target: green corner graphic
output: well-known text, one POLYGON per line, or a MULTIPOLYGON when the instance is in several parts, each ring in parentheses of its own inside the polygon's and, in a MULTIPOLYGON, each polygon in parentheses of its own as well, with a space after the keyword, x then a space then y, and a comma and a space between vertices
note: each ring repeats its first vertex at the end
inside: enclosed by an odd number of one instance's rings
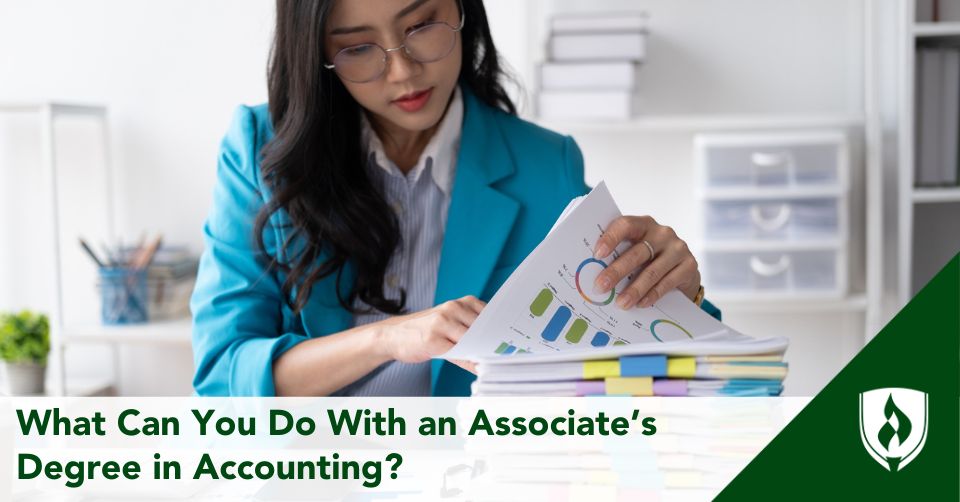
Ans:
POLYGON ((852 500, 960 500, 960 257, 959 253, 918 294, 784 429, 718 496, 716 500, 803 500, 848 497, 852 500), (862 410, 878 427, 876 433, 863 432, 862 410), (886 456, 883 451, 909 441, 903 448, 903 456, 886 456), (864 396, 872 396, 879 405, 868 409, 863 404, 864 396), (912 400, 923 413, 905 411, 912 400))

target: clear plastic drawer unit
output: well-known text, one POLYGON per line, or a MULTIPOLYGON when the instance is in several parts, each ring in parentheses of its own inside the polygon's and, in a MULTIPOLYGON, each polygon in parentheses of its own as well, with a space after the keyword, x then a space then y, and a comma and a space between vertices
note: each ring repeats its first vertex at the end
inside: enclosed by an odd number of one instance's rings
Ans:
POLYGON ((849 142, 842 130, 742 134, 706 134, 695 137, 694 159, 697 171, 703 223, 703 265, 705 285, 716 293, 750 297, 767 297, 772 293, 789 296, 843 296, 847 292, 849 142))

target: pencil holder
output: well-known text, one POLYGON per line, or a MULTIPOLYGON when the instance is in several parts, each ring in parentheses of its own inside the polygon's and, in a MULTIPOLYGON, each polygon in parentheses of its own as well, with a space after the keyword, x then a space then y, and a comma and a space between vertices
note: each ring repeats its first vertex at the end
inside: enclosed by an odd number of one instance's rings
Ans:
POLYGON ((129 324, 146 322, 148 318, 147 303, 147 269, 111 268, 100 268, 101 314, 103 324, 129 324))

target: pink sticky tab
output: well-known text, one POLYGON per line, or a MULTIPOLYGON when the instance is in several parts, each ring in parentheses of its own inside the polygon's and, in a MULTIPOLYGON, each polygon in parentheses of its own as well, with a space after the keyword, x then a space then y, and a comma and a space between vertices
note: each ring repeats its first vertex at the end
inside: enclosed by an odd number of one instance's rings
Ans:
POLYGON ((605 383, 601 379, 596 381, 577 381, 575 386, 577 395, 580 396, 590 395, 605 394, 605 383))
POLYGON ((686 396, 688 393, 687 384, 686 380, 678 379, 655 379, 653 383, 653 394, 656 396, 686 396))

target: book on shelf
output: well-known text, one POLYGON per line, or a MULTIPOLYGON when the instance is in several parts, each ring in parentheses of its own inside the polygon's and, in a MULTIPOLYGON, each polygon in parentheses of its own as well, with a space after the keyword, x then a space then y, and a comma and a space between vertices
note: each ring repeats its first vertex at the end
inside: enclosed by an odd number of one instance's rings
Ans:
POLYGON ((153 321, 162 320, 179 319, 190 316, 189 301, 194 288, 199 261, 198 257, 184 246, 164 246, 159 248, 147 270, 147 300, 148 318, 153 321))
POLYGON ((938 182, 939 146, 939 113, 940 107, 938 101, 940 90, 939 70, 941 53, 937 50, 926 48, 917 51, 916 66, 917 93, 916 98, 917 103, 915 117, 916 126, 915 185, 920 186, 927 186, 934 185, 938 182))
POLYGON ((564 90, 568 91, 577 90, 636 90, 640 64, 630 61, 607 61, 603 62, 545 62, 540 65, 540 90, 564 90))
POLYGON ((922 47, 917 50, 916 63, 916 122, 915 185, 920 187, 957 186, 960 169, 960 156, 957 151, 960 140, 960 48, 942 47, 922 47))
POLYGON ((949 48, 943 50, 942 62, 943 66, 941 75, 942 83, 942 101, 940 132, 941 136, 940 141, 940 184, 955 186, 958 181, 958 141, 960 141, 960 101, 960 48, 949 48))
POLYGON ((625 60, 638 62, 643 61, 646 53, 646 35, 642 32, 613 32, 609 33, 552 33, 548 44, 550 59, 554 61, 621 61, 625 60))
POLYGON ((623 12, 583 13, 564 13, 552 15, 549 25, 551 32, 558 33, 599 32, 626 31, 645 32, 647 27, 647 13, 643 11, 627 11, 623 12))
POLYGON ((647 14, 641 11, 595 13, 569 12, 552 16, 549 23, 550 33, 547 43, 548 59, 539 66, 539 93, 537 105, 541 119, 579 120, 629 119, 637 113, 638 68, 646 56, 647 14))
POLYGON ((936 17, 933 21, 940 22, 956 22, 960 21, 960 3, 956 0, 936 0, 936 17))
POLYGON ((939 101, 941 92, 940 70, 942 66, 942 50, 930 48, 923 48, 917 51, 916 87, 918 91, 916 95, 916 131, 915 186, 934 186, 939 184, 940 164, 940 117, 941 105, 939 101))
POLYGON ((932 22, 936 21, 934 4, 939 0, 916 0, 915 21, 919 23, 922 22, 932 22))
POLYGON ((915 22, 920 23, 955 22, 960 21, 960 3, 955 0, 916 0, 915 18, 915 22))
POLYGON ((538 96, 538 114, 540 118, 558 120, 585 119, 601 119, 624 120, 630 119, 638 113, 641 98, 633 91, 629 90, 541 90, 538 96))

